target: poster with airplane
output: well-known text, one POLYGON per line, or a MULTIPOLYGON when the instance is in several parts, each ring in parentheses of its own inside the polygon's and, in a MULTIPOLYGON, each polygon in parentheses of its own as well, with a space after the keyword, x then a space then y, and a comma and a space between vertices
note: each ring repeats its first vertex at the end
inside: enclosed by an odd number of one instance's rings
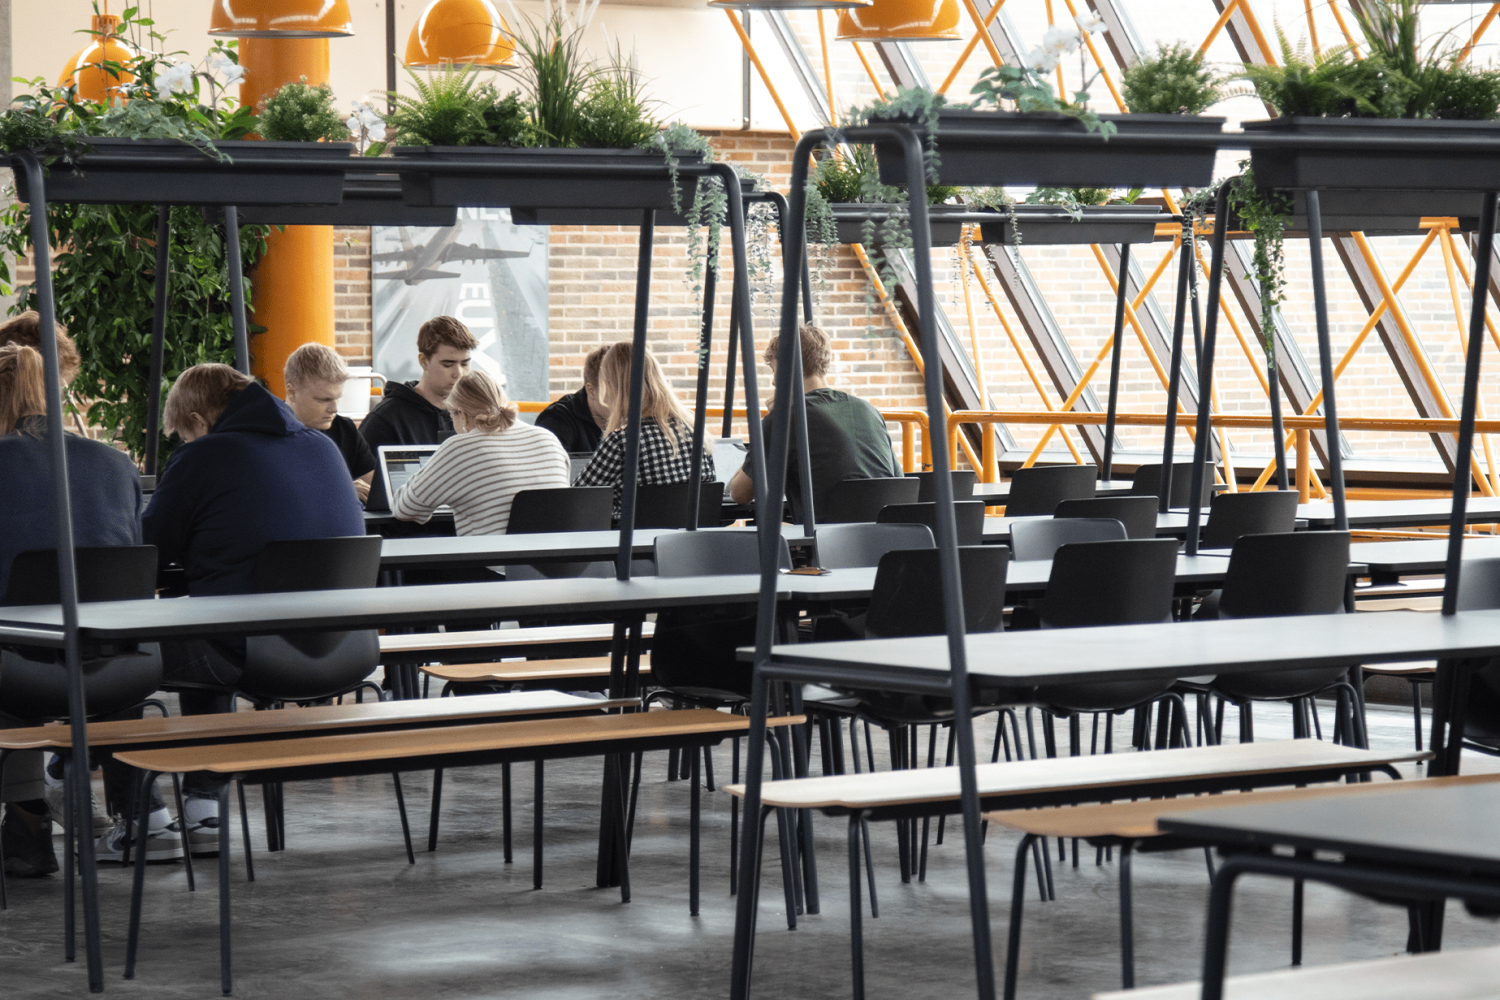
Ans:
POLYGON ((410 381, 421 376, 416 359, 416 335, 423 321, 435 315, 453 315, 464 322, 480 342, 474 364, 504 383, 509 397, 519 400, 548 399, 548 344, 547 227, 512 225, 507 209, 460 208, 457 225, 441 228, 375 227, 372 234, 373 282, 373 367, 392 381, 410 381))

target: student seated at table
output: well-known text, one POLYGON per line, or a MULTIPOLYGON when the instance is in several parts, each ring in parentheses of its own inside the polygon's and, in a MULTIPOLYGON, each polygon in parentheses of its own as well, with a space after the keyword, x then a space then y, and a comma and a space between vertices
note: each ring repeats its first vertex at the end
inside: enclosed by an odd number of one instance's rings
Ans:
MULTIPOLYGON (((23 551, 56 548, 54 494, 45 412, 43 361, 37 350, 12 343, 0 348, 0 482, 4 482, 0 511, 0 597, 7 591, 13 560, 23 551)), ((82 547, 130 546, 142 543, 139 520, 141 493, 138 471, 127 455, 102 442, 70 433, 65 436, 75 546, 82 547)), ((43 876, 59 869, 52 842, 52 819, 60 821, 61 796, 51 791, 59 810, 48 807, 48 785, 60 786, 60 774, 48 783, 41 751, 8 754, 0 784, 0 801, 6 804, 0 827, 7 876, 43 876)), ((170 826, 171 819, 154 788, 147 854, 157 857, 181 856, 181 838, 170 826)), ((103 764, 111 805, 123 812, 132 798, 135 771, 108 759, 103 764)), ((122 815, 111 830, 103 830, 97 853, 102 860, 119 860, 131 816, 122 815)), ((0 698, 0 729, 36 725, 49 720, 28 717, 26 705, 0 698)), ((8 672, 21 670, 22 651, 0 650, 0 683, 8 672)), ((75 371, 79 360, 75 351, 71 363, 75 371)))
MULTIPOLYGON (((268 542, 365 534, 363 518, 343 457, 329 436, 301 424, 288 406, 251 378, 224 364, 199 364, 184 371, 167 394, 164 425, 182 440, 164 469, 142 519, 144 542, 158 546, 161 564, 178 563, 184 566, 191 596, 251 593, 252 569, 261 550, 268 542)), ((243 639, 176 641, 162 644, 165 683, 232 688, 242 672, 245 645, 243 639)), ((217 853, 217 796, 222 779, 198 772, 184 778, 189 846, 196 853, 217 853)), ((231 710, 231 695, 202 687, 179 687, 183 715, 210 714, 231 710)))
MULTIPOLYGON (((847 392, 830 387, 827 375, 833 359, 829 337, 820 327, 805 323, 800 329, 807 421, 815 510, 825 509, 833 486, 844 479, 897 477, 902 475, 882 416, 872 405, 847 392)), ((726 490, 735 502, 745 504, 755 500, 749 459, 732 477, 726 490)), ((794 511, 801 512, 800 471, 795 434, 790 445, 786 479, 786 495, 792 500, 794 511)), ((779 337, 770 338, 762 358, 771 369, 774 384, 778 384, 777 361, 779 337)), ((768 415, 763 424, 763 435, 768 447, 772 438, 773 418, 768 415)))
MULTIPOLYGON (((378 448, 387 445, 439 444, 454 433, 451 417, 445 407, 447 396, 460 377, 469 371, 472 354, 479 343, 461 320, 448 316, 438 316, 423 323, 417 334, 417 361, 423 372, 420 379, 405 383, 389 383, 385 386, 384 397, 362 421, 359 430, 371 451, 378 456, 378 448)), ((389 506, 383 482, 378 477, 372 485, 367 505, 372 510, 386 510, 389 506)))
POLYGON ((517 408, 508 401, 501 386, 483 371, 473 371, 461 377, 448 395, 447 403, 456 431, 400 489, 392 499, 392 513, 402 520, 426 522, 438 507, 446 505, 453 508, 457 535, 500 534, 506 531, 514 496, 521 490, 568 487, 570 465, 567 453, 551 433, 517 420, 517 408))
POLYGON ((535 425, 553 433, 568 453, 594 452, 597 448, 609 421, 609 408, 601 402, 598 382, 601 362, 610 345, 604 345, 593 350, 586 357, 582 369, 583 386, 577 391, 563 395, 551 403, 537 415, 535 425))
MULTIPOLYGON (((643 358, 644 369, 638 480, 640 486, 684 482, 690 480, 693 420, 666 380, 659 363, 647 349, 643 358)), ((600 387, 603 401, 611 410, 606 432, 592 460, 575 481, 574 486, 614 486, 613 516, 619 517, 623 484, 626 430, 629 414, 630 372, 633 347, 628 341, 611 345, 600 363, 600 387)), ((705 481, 715 477, 710 439, 705 441, 700 476, 705 481)))
POLYGON ((332 349, 321 343, 309 343, 300 346, 288 357, 284 370, 286 401, 299 421, 308 427, 322 431, 335 443, 344 459, 355 490, 362 503, 368 498, 376 467, 373 453, 353 421, 337 412, 350 373, 342 358, 332 349))
MULTIPOLYGON (((29 347, 41 352, 39 313, 29 310, 0 323, 0 346, 15 344, 29 347)), ((61 324, 54 324, 62 389, 65 393, 81 367, 81 357, 73 341, 61 324)))

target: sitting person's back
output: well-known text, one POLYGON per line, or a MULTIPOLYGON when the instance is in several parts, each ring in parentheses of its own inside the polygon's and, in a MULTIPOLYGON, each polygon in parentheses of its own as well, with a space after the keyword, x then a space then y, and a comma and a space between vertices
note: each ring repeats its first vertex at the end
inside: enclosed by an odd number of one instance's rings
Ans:
POLYGON ((191 367, 174 384, 166 406, 166 425, 183 439, 162 474, 143 519, 145 540, 159 547, 161 561, 183 563, 192 595, 248 593, 255 559, 267 542, 365 534, 363 518, 340 451, 324 433, 303 426, 288 407, 256 382, 227 366, 214 364, 191 367))
MULTIPOLYGON (((692 471, 692 419, 672 390, 655 358, 647 351, 643 358, 644 371, 638 480, 640 486, 688 482, 692 471)), ((620 513, 625 459, 625 442, 629 412, 629 392, 632 343, 621 342, 611 346, 600 364, 600 384, 604 401, 610 408, 609 426, 592 460, 572 485, 579 486, 614 486, 613 514, 617 519, 620 513)), ((715 473, 710 441, 705 441, 700 473, 701 481, 713 480, 715 473)))
POLYGON ((557 438, 547 431, 517 420, 517 409, 507 401, 502 388, 486 373, 476 370, 461 377, 448 395, 447 405, 458 434, 447 441, 392 497, 392 511, 399 519, 426 522, 437 508, 445 505, 453 508, 457 535, 505 533, 514 497, 521 490, 567 487, 571 462, 557 438))

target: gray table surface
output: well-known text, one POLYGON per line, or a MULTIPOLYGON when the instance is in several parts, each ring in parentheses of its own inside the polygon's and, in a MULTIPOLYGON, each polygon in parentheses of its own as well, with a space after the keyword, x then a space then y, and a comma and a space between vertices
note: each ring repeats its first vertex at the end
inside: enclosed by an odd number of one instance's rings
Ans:
MULTIPOLYGON (((1110 497, 1130 495, 1134 483, 1129 480, 1111 480, 1097 482, 1095 497, 1110 497)), ((1007 480, 999 483, 988 483, 976 482, 973 489, 973 499, 982 499, 990 497, 1007 497, 1011 487, 1011 481, 1007 480)))
MULTIPOLYGON (((1011 523, 1019 521, 1052 520, 1049 514, 1017 517, 991 516, 985 518, 983 534, 984 541, 988 543, 1006 543, 1009 539, 1011 523)), ((1157 514, 1157 532, 1159 536, 1185 535, 1188 522, 1188 513, 1181 511, 1170 511, 1157 514)))
MULTIPOLYGON (((966 640, 969 673, 983 685, 1004 688, 1079 681, 1165 678, 1441 658, 1500 656, 1500 611, 1470 611, 1451 616, 1402 611, 1152 624, 969 635, 966 640)), ((835 677, 841 669, 878 670, 894 685, 904 676, 923 686, 950 669, 945 636, 775 646, 772 662, 813 678, 835 677)))
MULTIPOLYGON (((1451 501, 1448 497, 1410 500, 1355 500, 1346 502, 1346 510, 1350 526, 1366 528, 1389 528, 1446 525, 1451 514, 1451 501)), ((1500 497, 1469 497, 1466 515, 1467 523, 1481 523, 1500 522, 1500 497)), ((1297 516, 1307 521, 1309 528, 1316 530, 1330 530, 1335 522, 1332 502, 1299 504, 1297 516)))
POLYGON ((1387 791, 1333 799, 1240 805, 1160 818, 1160 828, 1225 845, 1279 845, 1339 852, 1349 858, 1402 865, 1454 868, 1500 876, 1500 785, 1486 784, 1428 787, 1422 780, 1393 782, 1387 791))
MULTIPOLYGON (((1372 574, 1400 576, 1445 573, 1448 539, 1386 541, 1385 542, 1361 542, 1350 545, 1351 559, 1367 564, 1372 574)), ((1465 538, 1462 555, 1465 559, 1494 558, 1500 557, 1500 536, 1494 539, 1482 538, 1465 538)))
MULTIPOLYGON (((613 560, 618 550, 619 534, 618 530, 453 536, 423 536, 382 540, 381 568, 398 569, 422 566, 493 565, 578 561, 613 560)), ((683 529, 642 528, 634 532, 632 550, 634 558, 652 558, 654 538, 683 529)), ((783 524, 783 535, 792 547, 805 546, 809 542, 799 525, 783 524)), ((754 528, 700 528, 699 531, 754 533, 754 528)))

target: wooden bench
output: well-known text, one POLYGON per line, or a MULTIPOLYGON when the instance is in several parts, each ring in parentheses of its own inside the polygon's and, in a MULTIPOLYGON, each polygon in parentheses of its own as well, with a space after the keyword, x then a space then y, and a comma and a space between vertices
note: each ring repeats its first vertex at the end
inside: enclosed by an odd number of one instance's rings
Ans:
MULTIPOLYGON (((1162 816, 1242 804, 1358 796, 1388 792, 1389 783, 1379 782, 1126 802, 1047 809, 1010 810, 985 813, 986 820, 1025 834, 1018 849, 1013 885, 1006 974, 1006 996, 1015 994, 1025 886, 1026 853, 1035 841, 1052 837, 1085 839, 1094 844, 1120 847, 1120 908, 1122 987, 1128 990, 1134 985, 1133 924, 1131 896, 1131 853, 1137 849, 1163 851, 1198 846, 1158 830, 1157 819, 1162 816)), ((1432 784, 1470 785, 1500 781, 1500 773, 1427 779, 1432 784)), ((1301 889, 1294 890, 1293 962, 1301 962, 1301 889)), ((1050 898, 1050 890, 1043 888, 1042 899, 1050 898)))
MULTIPOLYGON (((1295 968, 1229 978, 1225 982, 1225 1000, 1411 1000, 1489 1000, 1496 995, 1496 985, 1500 980, 1500 946, 1409 955, 1310 968, 1295 968)), ((1198 1000, 1202 986, 1197 982, 1094 994, 1093 1000, 1198 1000)))
MULTIPOLYGON (((420 668, 423 674, 451 685, 510 685, 525 688, 536 686, 574 690, 599 690, 606 686, 611 674, 610 656, 546 660, 533 660, 481 663, 425 665, 420 668)), ((642 678, 649 676, 649 663, 642 662, 639 673, 642 678)))
MULTIPOLYGON (((537 761, 538 775, 534 829, 534 886, 541 888, 542 805, 540 771, 542 760, 706 747, 749 733, 748 718, 707 709, 696 709, 494 723, 372 733, 339 733, 261 742, 139 749, 114 754, 119 761, 143 771, 143 783, 159 774, 207 771, 250 783, 280 782, 524 761, 537 761)), ((620 794, 607 794, 604 818, 619 862, 622 902, 630 899, 624 781, 613 783, 620 794)), ((221 985, 226 995, 230 992, 229 823, 219 826, 221 985)), ((691 781, 690 910, 698 910, 699 826, 700 802, 698 781, 691 781)), ((137 860, 134 873, 126 978, 133 978, 146 866, 137 860)), ((772 719, 774 726, 798 725, 806 721, 798 715, 772 719)), ((220 791, 220 816, 228 816, 228 784, 220 791)), ((146 811, 142 811, 138 839, 145 837, 146 811)), ((242 832, 248 843, 248 824, 242 811, 242 832)))
MULTIPOLYGON (((615 626, 609 622, 589 624, 448 632, 412 633, 380 636, 381 663, 418 663, 433 659, 432 653, 447 653, 449 658, 502 655, 507 650, 541 653, 547 649, 584 652, 590 647, 607 649, 613 638, 615 626)), ((648 639, 654 634, 654 622, 643 623, 642 638, 648 639)))
MULTIPOLYGON (((979 764, 974 770, 982 809, 1068 805, 1124 799, 1209 793, 1279 785, 1331 782, 1352 774, 1379 771, 1400 778, 1393 765, 1430 758, 1429 752, 1382 753, 1308 739, 979 764)), ((856 997, 863 994, 862 923, 858 826, 862 820, 905 819, 958 813, 962 810, 958 767, 947 766, 763 782, 760 823, 772 809, 818 809, 826 814, 848 816, 852 966, 856 997)), ((725 786, 730 795, 744 796, 743 784, 725 786)))

